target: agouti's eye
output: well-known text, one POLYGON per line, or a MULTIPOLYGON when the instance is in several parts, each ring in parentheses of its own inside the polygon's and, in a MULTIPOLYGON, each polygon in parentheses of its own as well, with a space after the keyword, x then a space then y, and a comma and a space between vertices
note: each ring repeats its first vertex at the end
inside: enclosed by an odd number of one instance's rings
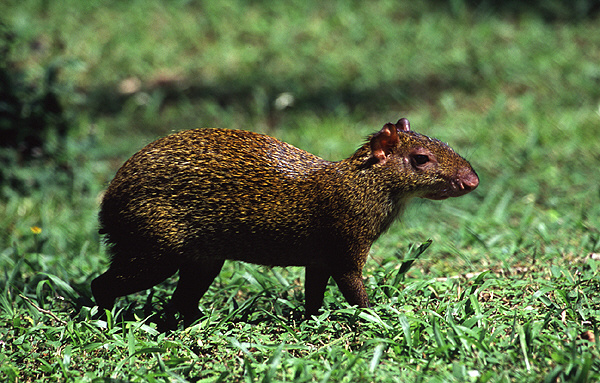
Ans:
POLYGON ((426 155, 417 154, 413 156, 413 160, 416 166, 420 166, 426 164, 428 161, 429 163, 429 157, 426 155))

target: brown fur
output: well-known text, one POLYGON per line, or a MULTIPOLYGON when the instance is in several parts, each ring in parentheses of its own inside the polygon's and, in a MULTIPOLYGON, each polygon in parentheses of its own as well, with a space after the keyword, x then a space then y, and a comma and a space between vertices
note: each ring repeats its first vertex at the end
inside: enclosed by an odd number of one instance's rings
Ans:
POLYGON ((220 270, 225 259, 275 266, 306 266, 306 315, 315 314, 321 306, 327 281, 332 276, 350 304, 368 308, 369 301, 362 282, 362 270, 372 243, 386 230, 412 197, 439 199, 463 195, 477 187, 478 178, 469 163, 440 141, 412 132, 406 119, 402 119, 396 124, 386 124, 349 158, 338 162, 330 162, 268 136, 246 131, 219 129, 198 129, 179 132, 153 142, 131 157, 119 170, 104 196, 100 213, 101 233, 105 234, 112 256, 110 268, 92 282, 92 290, 99 307, 111 308, 116 297, 153 287, 179 270, 180 279, 172 300, 173 308, 183 314, 187 326, 199 316, 198 302, 220 270))

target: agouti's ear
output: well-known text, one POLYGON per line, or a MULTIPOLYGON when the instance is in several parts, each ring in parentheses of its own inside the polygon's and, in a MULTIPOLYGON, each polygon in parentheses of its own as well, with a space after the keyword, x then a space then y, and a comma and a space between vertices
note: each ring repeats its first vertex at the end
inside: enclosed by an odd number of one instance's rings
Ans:
POLYGON ((396 127, 405 132, 409 132, 410 130, 410 124, 407 118, 402 118, 401 119, 400 118, 396 124, 396 127))
POLYGON ((372 137, 370 143, 372 156, 376 159, 378 163, 384 163, 392 152, 393 148, 397 146, 399 142, 399 138, 397 128, 394 124, 386 123, 383 128, 372 137))

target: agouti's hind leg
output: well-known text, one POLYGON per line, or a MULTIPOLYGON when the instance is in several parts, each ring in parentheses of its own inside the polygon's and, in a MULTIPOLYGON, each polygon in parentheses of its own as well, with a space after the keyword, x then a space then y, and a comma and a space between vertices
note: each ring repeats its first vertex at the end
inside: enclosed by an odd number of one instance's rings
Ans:
POLYGON ((349 270, 340 272, 333 271, 333 277, 342 293, 350 305, 356 305, 360 307, 370 307, 369 299, 365 290, 362 278, 362 272, 359 270, 349 270))
MULTIPOLYGON (((98 307, 109 309, 114 305, 114 300, 118 297, 148 289, 160 283, 176 272, 178 267, 176 262, 160 261, 156 259, 133 257, 124 261, 114 260, 107 271, 93 280, 91 284, 91 288, 98 307)), ((169 257, 165 257, 162 259, 169 259, 169 257)))
POLYGON ((212 261, 202 260, 202 261, 186 263, 179 268, 179 281, 169 306, 183 315, 184 319, 184 326, 189 326, 202 315, 198 307, 199 301, 208 289, 213 281, 219 273, 223 265, 223 260, 212 261))
POLYGON ((329 270, 313 266, 307 266, 305 270, 305 316, 308 320, 312 315, 317 315, 322 305, 327 283, 331 274, 329 270))

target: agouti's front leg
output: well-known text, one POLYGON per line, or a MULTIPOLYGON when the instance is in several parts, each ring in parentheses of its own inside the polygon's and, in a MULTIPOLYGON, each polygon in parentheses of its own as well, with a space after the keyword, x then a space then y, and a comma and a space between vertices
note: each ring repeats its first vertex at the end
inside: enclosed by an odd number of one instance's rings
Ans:
POLYGON ((370 303, 362 279, 362 268, 364 261, 358 265, 347 268, 340 267, 338 270, 314 266, 306 266, 305 273, 305 315, 307 320, 312 315, 317 315, 319 310, 322 305, 325 291, 330 276, 333 276, 340 290, 350 305, 356 305, 363 308, 370 307, 370 303))
POLYGON ((324 295, 329 277, 331 276, 331 272, 327 269, 314 266, 306 266, 305 271, 305 316, 307 320, 313 315, 317 315, 319 310, 322 306, 324 295))
POLYGON ((364 286, 362 278, 362 270, 358 269, 342 270, 333 272, 332 275, 338 286, 338 287, 350 305, 356 305, 363 308, 370 307, 370 303, 366 292, 364 286))

